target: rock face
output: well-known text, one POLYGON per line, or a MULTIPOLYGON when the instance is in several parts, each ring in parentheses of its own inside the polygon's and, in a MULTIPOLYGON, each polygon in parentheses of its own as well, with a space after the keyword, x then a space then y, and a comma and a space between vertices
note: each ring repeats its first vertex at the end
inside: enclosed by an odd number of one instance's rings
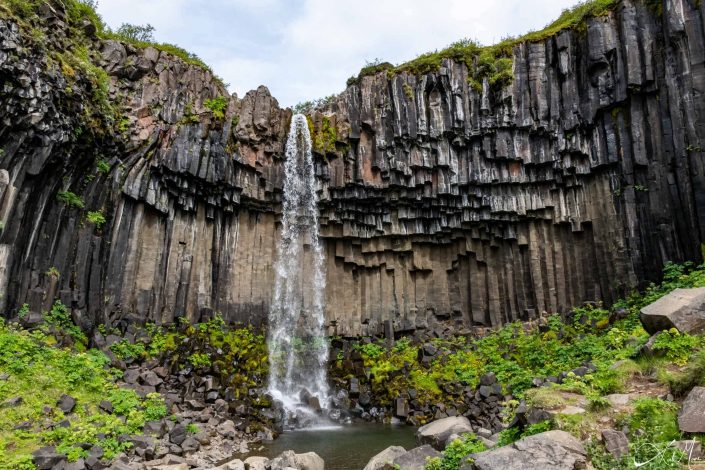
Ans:
POLYGON ((574 437, 565 431, 550 431, 528 437, 520 440, 511 445, 473 455, 474 463, 461 464, 461 470, 565 470, 580 470, 586 468, 587 459, 585 450, 580 442, 574 437))
MULTIPOLYGON (((322 231, 327 262, 327 316, 332 334, 352 335, 382 332, 385 321, 400 332, 450 319, 466 325, 489 326, 563 310, 587 300, 611 301, 640 282, 657 278, 664 260, 697 259, 705 228, 705 131, 703 6, 681 0, 666 0, 660 15, 641 2, 624 0, 607 16, 587 20, 585 31, 566 30, 539 42, 518 44, 513 50, 513 81, 499 91, 485 85, 480 93, 468 85, 468 67, 447 59, 437 72, 420 75, 377 73, 348 88, 325 109, 313 114, 322 231)), ((85 80, 72 83, 16 21, 0 18, 0 77, 5 85, 0 101, 0 221, 0 309, 13 314, 26 302, 33 313, 47 309, 58 296, 83 328, 134 321, 169 322, 182 315, 195 322, 219 311, 226 320, 259 323, 266 318, 271 295, 281 193, 283 145, 291 111, 281 109, 265 87, 233 98, 209 72, 151 47, 140 49, 111 40, 88 38, 96 65, 108 73, 110 97, 123 114, 116 124, 96 114, 87 124, 83 105, 93 93, 85 80), (220 96, 228 102, 222 119, 206 107, 207 100, 220 96), (84 207, 57 199, 62 190, 81 197, 84 207), (107 222, 97 225, 87 219, 88 212, 102 211, 107 222), (87 130, 96 121, 113 130, 89 134, 87 130)), ((49 46, 61 50, 68 29, 57 1, 48 36, 49 46)))
POLYGON ((696 334, 705 330, 705 288, 694 288, 692 289, 677 289, 641 309, 641 320, 644 327, 649 333, 654 334, 660 331, 675 328, 682 333, 696 334))
POLYGON ((688 395, 683 404, 678 420, 679 427, 681 431, 689 433, 698 433, 705 432, 705 387, 694 387, 688 395))

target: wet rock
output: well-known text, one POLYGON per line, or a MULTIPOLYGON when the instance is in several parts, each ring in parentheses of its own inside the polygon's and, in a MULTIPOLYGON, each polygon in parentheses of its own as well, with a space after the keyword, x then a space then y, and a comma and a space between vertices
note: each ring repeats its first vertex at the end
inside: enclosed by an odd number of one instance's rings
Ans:
POLYGON ((410 411, 408 401, 404 398, 399 397, 395 401, 395 416, 402 418, 407 417, 410 411))
POLYGON ((134 368, 130 369, 128 369, 124 371, 123 376, 123 381, 128 384, 137 384, 139 380, 140 376, 140 373, 138 369, 134 368))
POLYGON ((64 461, 55 469, 58 470, 84 470, 87 468, 84 459, 79 459, 73 462, 64 461))
POLYGON ((111 402, 107 400, 102 400, 99 404, 99 408, 107 413, 113 413, 114 409, 114 408, 111 402))
POLYGON ((156 421, 150 421, 146 422, 143 428, 144 433, 148 435, 152 435, 158 437, 156 438, 161 438, 165 435, 166 431, 166 426, 164 420, 160 420, 156 421))

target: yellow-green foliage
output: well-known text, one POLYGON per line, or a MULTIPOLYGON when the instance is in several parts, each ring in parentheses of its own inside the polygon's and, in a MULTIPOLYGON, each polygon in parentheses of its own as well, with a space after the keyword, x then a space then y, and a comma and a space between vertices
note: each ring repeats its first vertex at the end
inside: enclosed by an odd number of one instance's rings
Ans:
POLYGON ((39 331, 28 332, 15 325, 7 325, 0 319, 0 373, 8 374, 9 378, 0 382, 0 404, 14 397, 23 397, 20 405, 4 408, 0 414, 0 468, 31 468, 31 452, 44 445, 55 445, 58 451, 68 455, 73 461, 88 454, 78 444, 97 444, 103 448, 107 459, 128 448, 129 444, 117 439, 123 434, 142 434, 142 427, 147 420, 160 419, 168 414, 163 401, 157 394, 142 399, 132 390, 119 389, 115 384, 113 375, 106 367, 109 361, 103 353, 93 350, 78 352, 51 346, 56 340, 39 331), (75 398, 77 403, 73 413, 65 416, 55 405, 62 394, 67 394, 75 398), (70 427, 47 427, 42 424, 47 419, 55 423, 68 418, 70 427), (113 403, 114 413, 107 413, 99 408, 100 401, 107 399, 113 403), (15 429, 22 422, 30 422, 29 429, 15 429), (46 405, 53 409, 48 415, 43 410, 46 405))
MULTIPOLYGON (((244 396, 252 386, 261 386, 268 372, 268 356, 264 335, 256 332, 251 328, 227 328, 221 317, 217 316, 208 322, 191 325, 184 323, 180 326, 166 328, 149 325, 147 329, 149 336, 146 341, 142 357, 165 357, 172 366, 182 367, 188 364, 199 368, 211 367, 218 372, 223 380, 229 380, 228 385, 232 387, 237 396, 244 396), (186 337, 190 340, 185 342, 186 337)), ((260 404, 266 404, 263 397, 260 404)))
POLYGON ((89 211, 86 216, 87 220, 95 225, 95 227, 99 229, 105 224, 106 220, 104 214, 100 211, 89 211))
POLYGON ((221 96, 217 96, 216 98, 210 99, 205 100, 204 106, 212 112, 214 117, 219 120, 224 119, 225 115, 225 111, 227 110, 228 102, 225 97, 221 96))

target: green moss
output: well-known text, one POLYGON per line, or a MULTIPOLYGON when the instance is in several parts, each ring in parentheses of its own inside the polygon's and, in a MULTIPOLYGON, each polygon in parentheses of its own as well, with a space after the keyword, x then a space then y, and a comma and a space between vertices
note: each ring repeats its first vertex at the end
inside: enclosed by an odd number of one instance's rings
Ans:
POLYGON ((312 119, 307 116, 308 125, 311 136, 313 149, 312 150, 318 154, 325 155, 334 151, 336 147, 336 143, 338 139, 337 130, 328 116, 322 116, 321 125, 317 128, 315 127, 312 119))
MULTIPOLYGON (((585 31, 588 18, 603 16, 612 11, 617 4, 617 0, 590 0, 563 11, 559 18, 539 31, 531 32, 518 38, 509 38, 495 45, 483 47, 474 41, 465 39, 454 43, 442 50, 425 53, 415 59, 397 66, 377 60, 363 67, 357 77, 351 77, 348 81, 348 86, 358 83, 364 77, 384 71, 392 75, 404 72, 416 75, 421 75, 437 71, 445 58, 466 64, 469 71, 469 83, 475 90, 481 90, 483 79, 487 78, 491 87, 496 90, 510 83, 513 77, 512 70, 512 55, 513 47, 524 42, 536 42, 544 40, 565 29, 573 29, 585 31)), ((658 0, 646 0, 655 2, 658 0)))

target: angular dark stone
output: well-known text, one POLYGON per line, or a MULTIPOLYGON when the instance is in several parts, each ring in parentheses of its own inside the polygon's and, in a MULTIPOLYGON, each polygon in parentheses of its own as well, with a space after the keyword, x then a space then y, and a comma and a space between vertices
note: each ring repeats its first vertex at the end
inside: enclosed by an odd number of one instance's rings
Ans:
POLYGON ((618 460, 629 453, 629 442, 625 434, 621 431, 609 430, 603 430, 601 434, 602 440, 606 449, 614 458, 618 460))
POLYGON ((57 402, 57 406, 60 410, 66 414, 71 413, 74 409, 76 405, 76 400, 72 397, 68 395, 64 394, 59 399, 57 402))
POLYGON ((178 424, 169 432, 169 440, 174 444, 180 446, 188 436, 188 433, 184 424, 178 424))
POLYGON ((43 447, 37 450, 32 453, 33 459, 32 461, 38 470, 49 470, 57 467, 67 459, 63 454, 56 452, 56 448, 52 446, 46 446, 48 447, 43 447))

